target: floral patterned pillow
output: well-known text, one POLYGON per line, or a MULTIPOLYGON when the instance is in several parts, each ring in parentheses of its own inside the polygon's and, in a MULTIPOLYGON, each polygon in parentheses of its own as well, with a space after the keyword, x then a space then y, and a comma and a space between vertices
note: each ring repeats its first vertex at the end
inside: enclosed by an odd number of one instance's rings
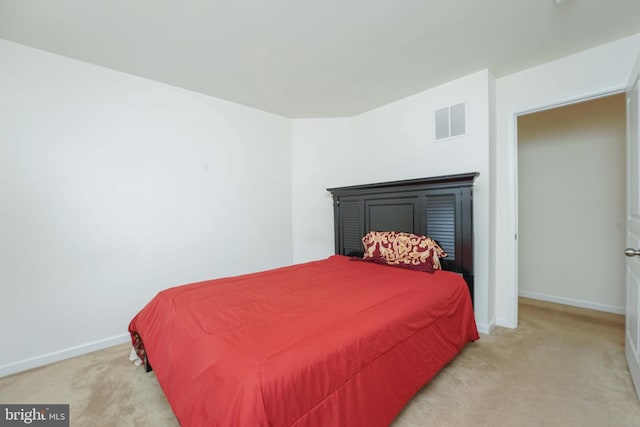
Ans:
POLYGON ((431 272, 437 269, 441 269, 440 259, 447 256, 446 252, 431 238, 410 233, 387 231, 383 232, 377 231, 371 231, 364 236, 362 240, 364 247, 364 260, 394 266, 420 271, 431 272))

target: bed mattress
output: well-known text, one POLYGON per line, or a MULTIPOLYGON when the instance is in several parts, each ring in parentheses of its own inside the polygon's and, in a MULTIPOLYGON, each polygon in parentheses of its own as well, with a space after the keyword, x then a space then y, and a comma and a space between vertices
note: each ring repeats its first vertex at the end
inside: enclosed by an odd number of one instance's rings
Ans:
POLYGON ((444 271, 425 273, 359 261, 335 254, 327 259, 257 273, 179 286, 162 291, 133 318, 128 328, 133 338, 138 336, 162 388, 181 426, 387 426, 415 393, 471 341, 479 339, 467 285, 459 275, 444 271))

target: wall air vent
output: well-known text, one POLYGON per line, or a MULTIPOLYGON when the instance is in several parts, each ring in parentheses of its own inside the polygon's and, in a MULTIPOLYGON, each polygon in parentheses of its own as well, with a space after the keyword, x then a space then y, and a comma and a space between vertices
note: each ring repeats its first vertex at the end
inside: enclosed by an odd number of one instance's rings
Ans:
POLYGON ((440 140, 463 135, 466 133, 465 103, 461 103, 444 108, 435 111, 435 139, 440 140))

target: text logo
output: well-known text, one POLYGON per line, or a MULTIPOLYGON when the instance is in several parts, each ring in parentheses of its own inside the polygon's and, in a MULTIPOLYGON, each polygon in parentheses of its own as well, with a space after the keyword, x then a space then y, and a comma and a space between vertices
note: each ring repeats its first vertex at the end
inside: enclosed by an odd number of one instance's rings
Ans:
POLYGON ((69 404, 0 404, 0 427, 32 426, 45 427, 69 427, 69 404))

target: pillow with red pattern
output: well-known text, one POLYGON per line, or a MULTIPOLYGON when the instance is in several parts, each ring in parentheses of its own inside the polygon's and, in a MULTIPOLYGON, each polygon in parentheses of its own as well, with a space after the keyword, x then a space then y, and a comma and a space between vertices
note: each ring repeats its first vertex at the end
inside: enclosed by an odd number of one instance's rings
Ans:
POLYGON ((364 236, 362 240, 364 247, 364 255, 363 260, 420 271, 431 272, 437 269, 441 269, 440 259, 447 256, 446 252, 431 238, 410 233, 389 231, 382 232, 378 231, 371 231, 364 236))

